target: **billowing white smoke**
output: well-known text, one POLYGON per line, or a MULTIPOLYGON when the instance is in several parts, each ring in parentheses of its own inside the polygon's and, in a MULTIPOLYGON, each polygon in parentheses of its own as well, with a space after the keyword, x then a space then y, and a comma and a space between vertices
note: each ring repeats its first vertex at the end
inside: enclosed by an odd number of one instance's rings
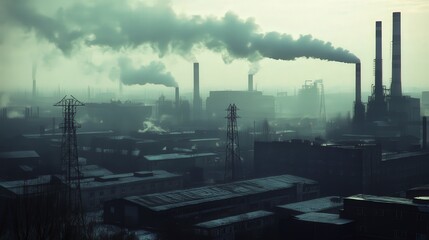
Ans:
POLYGON ((38 11, 36 5, 40 1, 20 0, 3 0, 0 4, 0 21, 7 26, 19 26, 36 32, 37 36, 46 39, 54 44, 66 54, 70 54, 73 49, 84 44, 89 46, 93 45, 104 46, 117 50, 137 47, 144 44, 150 45, 161 56, 168 53, 174 53, 190 57, 194 48, 203 47, 222 54, 225 61, 231 61, 237 58, 243 58, 253 62, 263 58, 268 58, 286 60, 293 60, 300 57, 311 58, 350 63, 355 63, 360 61, 355 55, 344 49, 334 47, 331 43, 316 39, 309 35, 304 35, 296 39, 286 33, 271 32, 261 33, 257 24, 251 19, 242 20, 230 11, 220 18, 195 16, 190 17, 178 15, 163 1, 150 5, 143 3, 126 4, 129 2, 112 0, 79 1, 71 3, 64 0, 64 6, 60 8, 53 14, 48 15, 38 11))
POLYGON ((130 59, 122 58, 118 61, 120 69, 120 79, 124 85, 135 85, 156 84, 160 84, 169 87, 174 87, 178 86, 177 83, 173 77, 170 72, 167 72, 163 63, 154 61, 146 66, 142 66, 138 68, 134 68, 130 59))

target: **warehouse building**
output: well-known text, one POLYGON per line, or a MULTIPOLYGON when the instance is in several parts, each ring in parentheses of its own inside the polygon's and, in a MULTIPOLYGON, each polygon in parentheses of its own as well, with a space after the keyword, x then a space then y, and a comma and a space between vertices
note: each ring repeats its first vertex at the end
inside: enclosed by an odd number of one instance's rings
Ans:
POLYGON ((104 208, 104 220, 106 223, 119 225, 125 227, 133 228, 148 227, 161 230, 174 226, 182 228, 185 226, 189 227, 197 223, 230 216, 236 214, 259 210, 270 210, 276 205, 316 198, 319 194, 319 188, 317 182, 308 179, 290 175, 279 175, 270 177, 254 179, 223 184, 162 193, 163 194, 152 194, 129 197, 110 201, 105 203, 104 208))

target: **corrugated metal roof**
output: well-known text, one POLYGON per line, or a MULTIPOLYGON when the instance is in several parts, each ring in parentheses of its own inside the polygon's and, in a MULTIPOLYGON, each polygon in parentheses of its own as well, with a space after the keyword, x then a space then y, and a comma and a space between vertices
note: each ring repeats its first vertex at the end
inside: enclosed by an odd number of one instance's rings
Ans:
POLYGON ((291 175, 281 175, 275 176, 248 180, 225 184, 201 187, 169 192, 136 196, 123 198, 126 200, 144 207, 150 208, 155 211, 160 211, 190 205, 212 201, 248 195, 283 189, 291 188, 297 183, 312 184, 316 184, 316 182, 312 180, 291 175))
POLYGON ((180 175, 171 173, 163 170, 152 170, 153 175, 149 176, 150 175, 144 176, 144 172, 137 172, 137 176, 135 173, 128 173, 111 175, 100 177, 102 181, 98 181, 94 178, 90 178, 81 180, 81 186, 80 184, 81 189, 86 189, 106 186, 119 185, 134 182, 153 181, 159 179, 171 178, 180 177, 180 175))

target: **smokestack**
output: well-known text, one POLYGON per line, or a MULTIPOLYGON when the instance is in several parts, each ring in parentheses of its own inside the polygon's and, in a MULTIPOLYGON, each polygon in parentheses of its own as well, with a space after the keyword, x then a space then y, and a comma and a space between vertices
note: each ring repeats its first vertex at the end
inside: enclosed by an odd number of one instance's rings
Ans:
POLYGON ((427 118, 428 117, 424 116, 422 118, 422 149, 425 150, 427 149, 427 118))
POLYGON ((194 90, 193 94, 194 104, 196 100, 200 98, 199 91, 199 63, 195 62, 193 66, 194 76, 194 90))
POLYGON ((175 87, 175 105, 176 109, 179 109, 179 87, 175 87))
POLYGON ((376 48, 375 69, 375 101, 378 102, 384 101, 383 98, 383 94, 382 73, 382 22, 377 20, 376 25, 376 48))
POLYGON ((253 91, 253 74, 248 74, 248 91, 253 91))
POLYGON ((361 101, 361 64, 356 62, 355 67, 355 97, 354 114, 354 118, 355 130, 357 131, 361 131, 361 129, 364 123, 365 117, 365 108, 361 101))
POLYGON ((194 119, 199 119, 201 111, 202 111, 202 104, 200 96, 199 87, 199 63, 195 62, 193 66, 194 76, 194 84, 193 103, 193 113, 194 119))
POLYGON ((394 12, 393 15, 393 23, 392 46, 392 73, 391 92, 391 96, 394 97, 398 97, 402 96, 401 79, 401 21, 401 17, 400 12, 394 12))
POLYGON ((33 61, 32 72, 32 95, 34 99, 36 96, 36 77, 37 67, 35 63, 33 61))
POLYGON ((361 65, 360 63, 356 63, 355 66, 355 102, 357 103, 361 103, 361 65))

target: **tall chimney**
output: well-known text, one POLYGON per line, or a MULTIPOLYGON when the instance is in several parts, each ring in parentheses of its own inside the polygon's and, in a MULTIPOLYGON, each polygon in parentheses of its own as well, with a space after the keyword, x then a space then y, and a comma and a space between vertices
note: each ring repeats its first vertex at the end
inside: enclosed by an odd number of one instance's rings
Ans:
POLYGON ((360 62, 355 64, 355 102, 357 103, 361 103, 361 64, 360 62))
POLYGON ((422 118, 422 149, 425 150, 427 149, 427 118, 428 117, 424 116, 422 118))
POLYGON ((253 74, 248 74, 248 91, 253 91, 253 74))
POLYGON ((36 77, 37 67, 35 63, 33 61, 32 72, 32 95, 34 99, 36 96, 36 77))
POLYGON ((175 87, 175 105, 176 109, 179 109, 179 87, 175 87))
POLYGON ((199 63, 195 62, 193 66, 194 76, 194 83, 193 102, 193 113, 194 119, 199 119, 201 111, 202 111, 202 104, 200 96, 199 87, 199 63))
POLYGON ((382 22, 380 21, 376 21, 376 48, 375 69, 375 101, 378 102, 384 101, 383 97, 383 93, 382 72, 382 22))
POLYGON ((401 79, 401 20, 401 16, 400 12, 394 12, 393 15, 393 23, 392 46, 392 73, 391 92, 391 96, 394 97, 398 97, 402 96, 401 79))
POLYGON ((193 94, 194 104, 196 100, 200 98, 199 91, 199 63, 195 62, 193 66, 194 75, 194 90, 193 94))
POLYGON ((355 130, 360 131, 362 126, 363 126, 365 118, 365 108, 361 101, 361 66, 360 62, 355 64, 355 99, 354 112, 354 116, 355 130))

